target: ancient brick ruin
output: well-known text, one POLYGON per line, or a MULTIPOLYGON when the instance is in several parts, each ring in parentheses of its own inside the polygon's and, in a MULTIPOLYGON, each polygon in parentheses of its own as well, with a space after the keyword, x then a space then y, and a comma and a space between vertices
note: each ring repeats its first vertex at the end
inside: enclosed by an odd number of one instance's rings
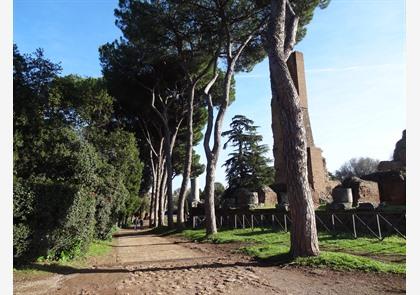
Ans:
POLYGON ((380 194, 379 190, 378 183, 371 181, 361 179, 357 177, 351 177, 345 179, 342 184, 342 188, 350 188, 352 193, 353 201, 353 207, 357 207, 361 203, 370 203, 375 205, 375 206, 379 205, 380 201, 380 194))
MULTIPOLYGON (((307 147, 308 180, 311 187, 313 200, 315 205, 319 205, 319 199, 324 197, 327 193, 328 180, 325 160, 322 156, 322 150, 315 146, 309 116, 304 64, 303 55, 301 52, 295 51, 291 55, 288 61, 288 66, 293 80, 299 95, 301 108, 302 108, 305 128, 306 133, 307 147)), ((281 188, 286 188, 285 160, 286 155, 283 154, 283 139, 280 118, 280 111, 272 101, 272 126, 274 141, 273 152, 274 156, 275 178, 276 187, 281 188)), ((276 191, 278 194, 285 189, 280 189, 280 191, 276 191)))
POLYGON ((262 186, 258 191, 258 200, 259 204, 263 204, 267 206, 275 206, 278 202, 278 198, 276 193, 268 186, 262 186))
POLYGON ((401 139, 396 144, 393 155, 393 159, 390 161, 383 161, 378 164, 378 172, 373 173, 362 177, 362 179, 374 181, 378 184, 381 202, 393 205, 406 205, 406 130, 404 130, 401 139))

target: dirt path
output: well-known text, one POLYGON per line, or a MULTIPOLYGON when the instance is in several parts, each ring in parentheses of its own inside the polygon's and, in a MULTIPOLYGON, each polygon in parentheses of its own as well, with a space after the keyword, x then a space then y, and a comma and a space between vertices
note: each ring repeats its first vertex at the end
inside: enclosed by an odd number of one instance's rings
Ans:
POLYGON ((158 294, 321 294, 398 294, 405 293, 405 278, 401 276, 352 272, 340 272, 318 269, 306 269, 290 267, 284 268, 277 266, 264 266, 244 256, 230 252, 231 245, 216 245, 191 243, 179 238, 171 238, 124 230, 115 238, 113 254, 87 269, 74 269, 64 268, 56 274, 46 279, 15 284, 15 294, 158 294))

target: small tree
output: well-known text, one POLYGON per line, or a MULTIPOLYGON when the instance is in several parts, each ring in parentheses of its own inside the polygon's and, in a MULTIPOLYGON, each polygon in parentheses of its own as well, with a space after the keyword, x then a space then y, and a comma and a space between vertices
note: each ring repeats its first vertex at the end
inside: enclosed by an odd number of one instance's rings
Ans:
POLYGON ((353 158, 343 164, 335 173, 335 177, 342 181, 343 180, 348 177, 357 176, 355 177, 360 177, 377 171, 377 168, 380 161, 376 159, 374 159, 367 157, 361 157, 359 158, 353 158))
POLYGON ((259 144, 262 140, 262 136, 256 133, 258 126, 254 126, 253 121, 241 115, 234 116, 230 125, 231 130, 223 132, 221 136, 227 136, 228 140, 224 145, 224 150, 230 142, 234 148, 234 152, 230 153, 230 158, 222 165, 226 167, 226 178, 228 182, 230 191, 239 188, 246 188, 253 191, 259 189, 262 185, 272 183, 274 173, 273 168, 268 165, 272 160, 264 156, 268 151, 268 146, 259 144))

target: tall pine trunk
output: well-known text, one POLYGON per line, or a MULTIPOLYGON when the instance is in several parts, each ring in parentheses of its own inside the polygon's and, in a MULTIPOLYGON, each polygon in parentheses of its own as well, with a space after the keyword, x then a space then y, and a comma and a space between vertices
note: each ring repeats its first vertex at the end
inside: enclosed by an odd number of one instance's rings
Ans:
POLYGON ((159 166, 160 172, 159 182, 158 203, 158 226, 160 227, 165 225, 164 222, 164 212, 165 214, 164 200, 165 184, 166 180, 165 177, 166 173, 166 169, 164 168, 165 162, 164 156, 162 154, 159 166))
MULTIPOLYGON (((216 167, 221 145, 221 135, 224 116, 229 103, 231 83, 235 63, 233 60, 229 65, 228 69, 225 75, 224 82, 223 100, 219 108, 216 119, 214 123, 213 142, 213 147, 211 150, 209 144, 211 135, 213 130, 213 104, 211 99, 211 95, 207 94, 208 98, 207 102, 208 106, 208 120, 204 143, 207 161, 206 172, 205 199, 206 232, 207 235, 216 234, 217 232, 214 196, 215 177, 216 167)), ((211 87, 217 78, 217 75, 214 80, 209 83, 210 87, 211 87)))
POLYGON ((154 209, 156 190, 156 176, 154 172, 153 179, 151 194, 150 197, 149 220, 149 227, 153 227, 155 223, 154 220, 155 216, 154 215, 154 209))
POLYGON ((227 60, 227 70, 224 77, 223 86, 223 94, 221 103, 219 107, 216 119, 214 123, 213 142, 213 148, 210 150, 210 139, 213 129, 213 110, 214 106, 209 92, 219 75, 216 74, 206 87, 205 93, 207 96, 208 120, 204 141, 204 145, 207 161, 205 195, 206 232, 207 236, 217 232, 214 199, 214 195, 215 173, 221 146, 221 136, 224 117, 229 104, 232 78, 234 74, 235 65, 243 50, 252 39, 253 33, 250 33, 240 46, 234 56, 232 56, 230 40, 226 46, 227 52, 229 52, 227 60))
POLYGON ((206 228, 206 234, 209 235, 217 233, 216 217, 215 213, 214 192, 215 175, 216 165, 212 160, 208 160, 206 170, 205 201, 205 206, 206 228))
POLYGON ((164 129, 164 149, 166 161, 165 165, 166 169, 165 178, 166 176, 166 194, 164 194, 167 199, 167 203, 168 213, 167 211, 168 219, 168 224, 169 228, 174 228, 173 215, 174 206, 173 202, 172 179, 173 170, 172 165, 172 158, 171 141, 171 137, 169 129, 169 126, 166 125, 164 129))
POLYGON ((185 228, 185 221, 184 217, 185 215, 184 211, 185 206, 186 196, 187 187, 191 172, 192 159, 193 147, 193 136, 194 138, 193 123, 194 102, 196 82, 191 87, 189 96, 188 117, 187 123, 188 129, 188 138, 186 146, 186 156, 184 166, 183 177, 179 195, 177 217, 177 225, 179 229, 185 228))
POLYGON ((152 171, 152 186, 150 198, 149 219, 149 227, 154 227, 156 223, 155 217, 156 217, 154 208, 155 206, 157 191, 157 175, 156 166, 154 161, 153 152, 151 148, 150 153, 150 164, 152 171))
POLYGON ((153 227, 157 227, 158 226, 158 222, 159 200, 159 185, 157 180, 156 182, 156 186, 154 200, 153 215, 154 213, 153 223, 153 227))
MULTIPOLYGON (((291 230, 291 247, 290 252, 293 257, 302 256, 313 256, 319 254, 318 242, 314 208, 308 179, 307 162, 307 148, 305 130, 302 111, 300 107, 299 97, 288 68, 287 61, 291 51, 288 40, 294 41, 296 35, 286 36, 287 32, 296 34, 296 28, 290 25, 298 26, 287 20, 294 16, 287 15, 287 0, 271 0, 271 14, 267 37, 268 41, 267 45, 268 53, 273 104, 280 110, 280 120, 282 128, 283 148, 285 158, 286 182, 292 223, 291 230)), ((289 42, 293 46, 295 42, 289 42)))

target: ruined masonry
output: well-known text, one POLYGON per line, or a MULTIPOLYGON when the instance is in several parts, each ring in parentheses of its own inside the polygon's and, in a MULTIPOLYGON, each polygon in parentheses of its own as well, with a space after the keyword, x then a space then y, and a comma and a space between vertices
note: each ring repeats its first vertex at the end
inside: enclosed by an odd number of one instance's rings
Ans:
POLYGON ((198 207, 196 206, 200 203, 199 192, 199 182, 198 178, 192 178, 190 179, 191 185, 191 189, 190 193, 188 197, 188 201, 191 207, 198 207))
MULTIPOLYGON (((307 142, 308 168, 308 179, 311 187, 313 200, 315 205, 319 205, 319 199, 324 197, 327 193, 327 187, 328 183, 326 165, 325 160, 322 156, 322 150, 315 146, 309 118, 306 84, 305 76, 303 54, 300 52, 296 51, 291 54, 287 63, 293 80, 299 95, 301 107, 302 108, 307 142)), ((281 130, 280 115, 275 103, 274 105, 272 101, 272 127, 274 138, 274 145, 273 149, 275 172, 275 182, 280 191, 284 191, 286 186, 286 176, 284 168, 283 139, 281 130)))

